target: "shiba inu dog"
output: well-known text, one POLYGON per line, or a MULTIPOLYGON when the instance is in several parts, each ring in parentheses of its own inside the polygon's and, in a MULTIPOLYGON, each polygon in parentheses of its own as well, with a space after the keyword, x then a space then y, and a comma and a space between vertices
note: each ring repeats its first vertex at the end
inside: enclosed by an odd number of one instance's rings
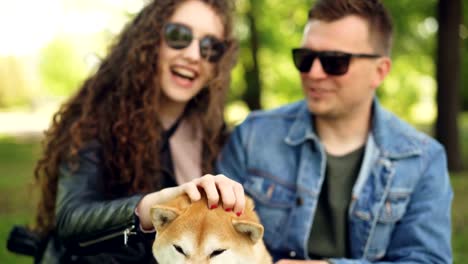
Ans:
POLYGON ((262 240, 264 230, 257 215, 253 210, 253 201, 248 197, 244 213, 238 217, 234 212, 227 212, 221 207, 214 209, 208 209, 206 197, 192 204, 187 195, 182 195, 164 204, 154 205, 151 209, 152 222, 157 232, 152 248, 154 257, 159 264, 244 264, 248 263, 257 264, 271 264, 272 260, 262 240))

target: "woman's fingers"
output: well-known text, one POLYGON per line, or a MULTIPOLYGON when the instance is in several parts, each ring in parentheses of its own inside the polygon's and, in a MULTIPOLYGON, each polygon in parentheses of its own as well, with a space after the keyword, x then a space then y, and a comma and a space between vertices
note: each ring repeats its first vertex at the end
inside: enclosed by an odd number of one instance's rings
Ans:
POLYGON ((201 199, 201 195, 199 190, 198 189, 197 184, 193 181, 186 183, 183 186, 184 191, 189 197, 191 201, 197 201, 201 199))
POLYGON ((216 186, 221 196, 223 207, 226 211, 233 211, 236 204, 236 196, 234 190, 234 184, 238 184, 223 175, 219 175, 217 176, 216 177, 216 186))
POLYGON ((236 183, 233 188, 236 199, 236 201, 233 211, 238 215, 236 216, 240 216, 243 212, 245 207, 246 201, 244 190, 242 185, 241 184, 236 182, 236 183))
POLYGON ((244 191, 242 185, 230 179, 223 175, 213 175, 207 174, 197 180, 197 186, 203 188, 207 196, 208 203, 208 207, 212 209, 217 207, 219 202, 221 201, 224 209, 227 211, 232 211, 239 215, 243 212, 245 205, 245 200, 244 191))
POLYGON ((198 179, 198 183, 197 186, 203 188, 204 191, 207 197, 208 202, 208 206, 211 210, 217 207, 219 202, 219 196, 216 183, 215 176, 211 175, 212 174, 207 174, 198 179))

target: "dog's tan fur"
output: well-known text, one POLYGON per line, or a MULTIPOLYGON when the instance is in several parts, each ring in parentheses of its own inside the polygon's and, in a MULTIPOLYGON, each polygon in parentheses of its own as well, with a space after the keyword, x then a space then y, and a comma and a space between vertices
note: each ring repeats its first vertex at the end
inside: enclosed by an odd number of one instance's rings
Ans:
POLYGON ((208 210, 206 196, 197 202, 191 203, 187 195, 182 195, 164 204, 154 205, 151 209, 152 221, 157 233, 153 246, 153 254, 159 264, 180 264, 184 263, 203 264, 232 264, 236 263, 271 264, 272 260, 263 243, 263 227, 260 223, 257 215, 253 210, 253 200, 247 199, 246 207, 243 214, 239 217, 232 212, 227 212, 221 207, 214 209, 208 210))

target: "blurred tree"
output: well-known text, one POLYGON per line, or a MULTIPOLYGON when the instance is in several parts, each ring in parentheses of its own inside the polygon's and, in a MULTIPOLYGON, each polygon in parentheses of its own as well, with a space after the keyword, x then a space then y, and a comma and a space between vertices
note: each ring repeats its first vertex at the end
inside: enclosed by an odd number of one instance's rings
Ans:
POLYGON ((71 37, 57 37, 42 50, 40 60, 40 74, 42 79, 42 83, 46 91, 53 95, 68 95, 77 89, 79 84, 86 76, 88 72, 85 61, 78 52, 78 49, 74 47, 71 37))
POLYGON ((287 2, 279 0, 240 0, 236 3, 238 8, 237 29, 237 34, 240 40, 240 51, 239 62, 233 73, 233 80, 229 100, 230 104, 236 104, 240 101, 245 101, 251 110, 259 108, 270 108, 302 98, 298 75, 292 63, 290 51, 292 47, 299 46, 303 27, 307 20, 307 13, 311 1, 303 0, 291 0, 287 2))
POLYGON ((436 138, 445 146, 448 156, 448 165, 450 170, 454 171, 458 171, 462 169, 459 142, 458 125, 457 120, 460 108, 460 94, 459 90, 460 80, 460 39, 459 28, 461 20, 461 0, 450 0, 452 1, 439 0, 438 9, 439 27, 437 61, 437 75, 438 88, 437 92, 438 114, 436 124, 436 138))
POLYGON ((258 9, 262 3, 258 0, 255 1, 250 1, 250 8, 245 15, 246 17, 250 34, 249 33, 248 43, 247 43, 250 56, 249 60, 243 60, 242 62, 245 73, 246 81, 247 86, 242 98, 246 103, 250 110, 256 110, 261 108, 260 99, 261 84, 260 75, 259 63, 258 59, 259 45, 259 36, 256 23, 256 14, 258 14, 258 9))
MULTIPOLYGON (((462 40, 461 53, 462 62, 461 67, 461 72, 468 72, 468 3, 466 0, 462 5, 462 23, 460 26, 460 36, 462 40)), ((468 74, 461 74, 461 87, 462 87, 461 91, 463 99, 462 102, 462 111, 468 111, 468 86, 468 74)))

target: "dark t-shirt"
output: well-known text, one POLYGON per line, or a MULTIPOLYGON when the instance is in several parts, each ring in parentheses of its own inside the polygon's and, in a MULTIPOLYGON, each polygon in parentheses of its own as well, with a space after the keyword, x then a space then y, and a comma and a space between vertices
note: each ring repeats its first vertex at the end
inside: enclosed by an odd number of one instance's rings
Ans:
POLYGON ((327 154, 326 174, 319 197, 308 244, 308 249, 309 255, 312 259, 349 257, 348 222, 348 209, 351 199, 352 189, 360 169, 364 152, 364 147, 360 148, 342 156, 335 156, 327 154))

